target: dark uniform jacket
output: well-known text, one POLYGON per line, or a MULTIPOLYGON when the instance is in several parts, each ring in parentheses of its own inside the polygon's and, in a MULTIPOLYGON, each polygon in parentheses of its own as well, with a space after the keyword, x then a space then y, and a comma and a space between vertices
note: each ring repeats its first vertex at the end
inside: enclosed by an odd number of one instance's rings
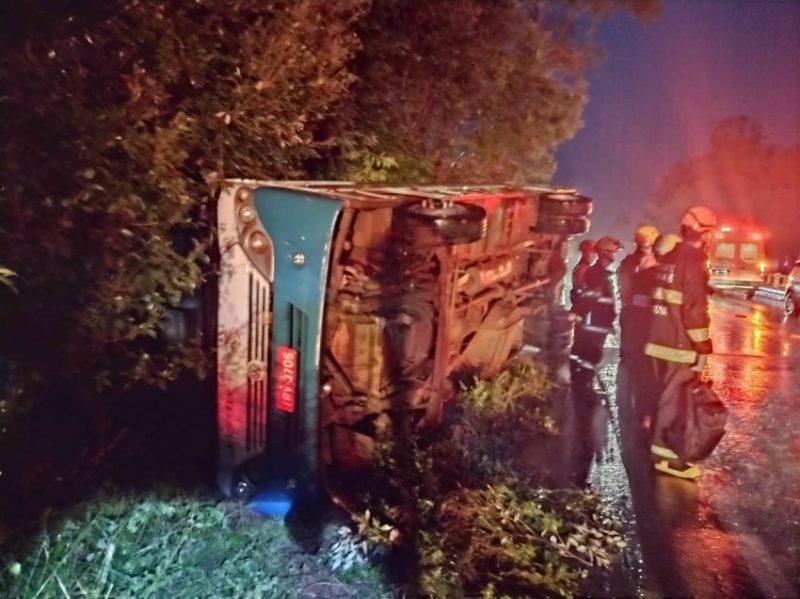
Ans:
POLYGON ((713 351, 709 333, 710 318, 709 314, 707 256, 702 250, 681 242, 672 252, 662 258, 655 268, 653 285, 651 293, 652 305, 652 316, 645 354, 654 358, 671 362, 692 365, 697 361, 698 354, 709 354, 713 351))
POLYGON ((570 300, 572 305, 573 311, 576 310, 580 299, 579 299, 585 288, 586 274, 591 266, 590 262, 581 259, 574 268, 572 272, 572 286, 570 292, 570 300))
POLYGON ((598 261, 587 270, 584 282, 584 287, 576 306, 575 312, 582 318, 577 326, 585 332, 607 334, 612 330, 616 315, 614 291, 612 280, 613 273, 607 269, 598 261))
POLYGON ((652 283, 657 261, 654 255, 645 253, 637 249, 634 253, 627 256, 621 263, 618 274, 620 296, 622 307, 620 317, 620 356, 624 362, 628 363, 645 359, 643 352, 649 331, 652 310, 651 305, 652 283))
POLYGON ((649 294, 643 297, 641 293, 647 293, 646 285, 643 285, 639 276, 642 272, 650 269, 656 262, 655 257, 649 254, 646 254, 637 249, 636 251, 630 254, 623 259, 620 265, 618 274, 621 302, 623 307, 633 305, 644 307, 649 306, 649 294))

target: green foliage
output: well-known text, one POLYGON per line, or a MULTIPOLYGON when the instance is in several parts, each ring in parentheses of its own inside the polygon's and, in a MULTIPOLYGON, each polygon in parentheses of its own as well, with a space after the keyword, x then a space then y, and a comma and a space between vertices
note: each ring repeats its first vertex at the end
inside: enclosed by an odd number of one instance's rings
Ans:
POLYGON ((370 183, 382 183, 387 181, 391 178, 392 172, 398 168, 398 163, 396 159, 383 153, 375 154, 368 150, 355 150, 348 153, 347 158, 352 164, 350 173, 347 178, 356 181, 370 183))
POLYGON ((488 380, 476 378, 471 385, 462 387, 460 398, 460 420, 453 425, 458 443, 447 449, 460 452, 460 458, 466 471, 479 475, 483 481, 502 484, 507 477, 526 470, 524 454, 518 448, 529 446, 534 435, 556 433, 556 425, 550 414, 549 394, 554 388, 545 367, 541 363, 517 360, 496 376, 488 380))
POLYGON ((496 417, 503 413, 518 413, 527 411, 544 403, 552 386, 545 368, 540 363, 515 361, 494 378, 487 380, 476 378, 471 385, 462 387, 462 398, 468 411, 482 417, 496 417))
POLYGON ((449 524, 442 529, 441 546, 446 549, 464 588, 469 592, 480 591, 484 596, 511 595, 530 596, 535 588, 549 595, 573 595, 577 590, 579 581, 587 575, 588 568, 609 566, 613 555, 625 545, 618 532, 612 528, 610 521, 603 520, 596 499, 577 491, 516 491, 506 486, 490 487, 483 489, 462 489, 448 497, 441 507, 441 518, 449 524))
POLYGON ((474 385, 463 390, 459 404, 461 412, 446 429, 420 437, 397 415, 391 437, 378 446, 373 477, 361 487, 361 509, 352 510, 359 537, 369 547, 392 547, 397 558, 408 565, 404 575, 413 579, 413 592, 428 597, 489 597, 572 596, 591 567, 607 567, 624 544, 612 521, 605 517, 597 497, 579 490, 542 489, 518 448, 532 444, 536 436, 554 430, 546 408, 550 388, 545 369, 539 364, 517 362, 492 380, 476 380, 474 385))
MULTIPOLYGON (((360 135, 378 141, 377 151, 393 157, 399 166, 391 172, 392 180, 445 182, 540 181, 550 178, 555 168, 555 147, 572 137, 581 124, 581 113, 587 99, 584 74, 595 61, 599 50, 590 38, 594 29, 585 25, 585 16, 599 20, 624 7, 643 18, 651 17, 656 1, 609 0, 591 3, 464 0, 382 0, 375 3, 357 27, 363 46, 352 67, 358 78, 354 86, 354 100, 360 135)), ((345 175, 355 170, 344 168, 345 175)))
POLYGON ((388 524, 383 524, 367 510, 361 514, 353 514, 353 522, 355 526, 355 530, 347 526, 340 526, 337 530, 337 539, 326 549, 326 561, 334 571, 348 572, 360 566, 367 564, 370 558, 380 557, 384 547, 394 544, 399 536, 399 531, 394 527, 388 524))
POLYGON ((382 593, 380 580, 364 566, 350 572, 350 581, 341 581, 314 558, 299 560, 280 520, 259 518, 243 507, 200 500, 180 495, 140 497, 102 497, 84 506, 80 512, 58 524, 50 526, 28 545, 6 554, 0 574, 0 587, 5 597, 22 599, 68 597, 149 599, 166 597, 191 599, 229 597, 293 598, 316 585, 328 589, 327 597, 351 596, 358 591, 364 597, 379 597, 382 593), (368 580, 370 593, 365 595, 363 582, 368 580))
POLYGON ((226 2, 111 2, 101 9, 29 1, 3 26, 9 40, 0 59, 3 80, 11 82, 0 105, 4 156, 0 218, 5 223, 0 248, 6 265, 19 274, 19 294, 2 305, 3 352, 24 363, 28 379, 67 379, 88 388, 124 385, 132 381, 163 385, 188 365, 202 373, 205 362, 193 347, 150 347, 166 311, 197 291, 209 270, 209 219, 213 209, 212 199, 223 176, 292 178, 304 175, 304 162, 333 139, 321 140, 320 126, 346 94, 354 76, 345 68, 358 45, 349 27, 363 10, 363 0, 332 3, 241 0, 226 2))

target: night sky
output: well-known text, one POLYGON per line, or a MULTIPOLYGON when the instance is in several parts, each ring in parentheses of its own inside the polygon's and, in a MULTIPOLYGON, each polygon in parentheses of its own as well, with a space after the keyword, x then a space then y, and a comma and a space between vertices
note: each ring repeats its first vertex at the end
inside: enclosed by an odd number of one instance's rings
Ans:
POLYGON ((778 145, 800 145, 800 1, 776 0, 664 0, 661 19, 648 27, 623 14, 602 25, 598 39, 607 49, 608 59, 590 75, 590 100, 584 115, 584 128, 559 150, 555 183, 575 187, 596 200, 591 236, 597 237, 610 232, 629 239, 644 207, 662 177, 675 163, 708 151, 710 130, 722 118, 739 114, 749 115, 762 123, 767 140, 778 145), (626 217, 632 224, 620 228, 626 217))

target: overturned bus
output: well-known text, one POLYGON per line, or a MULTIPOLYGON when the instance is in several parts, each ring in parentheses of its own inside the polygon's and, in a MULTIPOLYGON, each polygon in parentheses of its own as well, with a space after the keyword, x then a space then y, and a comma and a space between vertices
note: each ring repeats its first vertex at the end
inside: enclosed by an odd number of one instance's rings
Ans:
POLYGON ((267 480, 305 480, 308 485, 339 470, 353 471, 369 463, 374 446, 394 414, 403 410, 420 428, 440 422, 444 405, 456 395, 458 377, 467 372, 489 376, 497 372, 524 347, 526 322, 547 323, 543 315, 563 277, 567 238, 588 231, 592 201, 572 191, 533 187, 389 187, 345 183, 229 181, 219 199, 218 368, 219 484, 224 493, 244 499, 267 480))

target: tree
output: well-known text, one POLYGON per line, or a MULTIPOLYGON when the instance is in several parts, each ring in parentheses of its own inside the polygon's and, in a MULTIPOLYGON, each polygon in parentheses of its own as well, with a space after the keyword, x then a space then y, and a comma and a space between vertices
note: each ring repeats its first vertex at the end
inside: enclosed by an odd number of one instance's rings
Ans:
POLYGON ((521 181, 546 181, 555 169, 554 151, 559 144, 572 137, 581 125, 581 112, 587 100, 584 72, 597 60, 598 48, 591 43, 592 22, 624 7, 643 18, 653 18, 659 6, 654 2, 601 2, 597 3, 463 0, 384 0, 376 3, 357 29, 364 45, 352 66, 358 77, 353 90, 361 144, 344 156, 358 167, 373 155, 395 158, 394 179, 452 182, 521 181))
POLYGON ((772 235, 772 249, 778 255, 798 253, 797 235, 800 225, 800 146, 784 147, 770 143, 765 137, 761 125, 750 117, 740 115, 724 119, 717 124, 710 135, 710 150, 705 154, 693 157, 671 169, 663 178, 650 205, 649 212, 654 221, 667 229, 675 228, 681 213, 691 205, 704 204, 715 210, 724 218, 753 222, 765 227, 772 235))
POLYGON ((183 366, 201 367, 206 363, 195 354, 176 347, 147 351, 167 308, 194 293, 202 281, 210 241, 207 221, 220 180, 226 176, 281 178, 303 177, 304 162, 324 147, 316 138, 320 125, 346 97, 354 76, 346 68, 359 44, 350 27, 364 12, 365 0, 329 2, 237 0, 229 2, 166 0, 157 4, 135 0, 101 4, 26 2, 4 28, 6 43, 0 62, 6 92, 0 105, 3 149, 0 256, 17 275, 18 295, 2 297, 2 356, 13 356, 29 377, 55 384, 67 379, 102 388, 138 381, 166 384, 183 366))

